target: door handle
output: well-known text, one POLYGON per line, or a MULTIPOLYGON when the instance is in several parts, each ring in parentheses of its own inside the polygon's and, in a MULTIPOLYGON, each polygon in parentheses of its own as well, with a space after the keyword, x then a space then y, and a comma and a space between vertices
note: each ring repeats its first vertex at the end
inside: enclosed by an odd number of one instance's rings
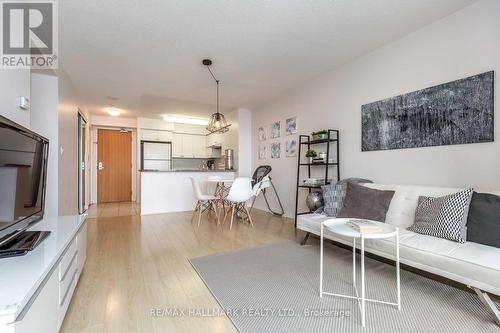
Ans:
POLYGON ((98 164, 98 170, 103 170, 104 169, 103 164, 104 163, 100 162, 98 164))

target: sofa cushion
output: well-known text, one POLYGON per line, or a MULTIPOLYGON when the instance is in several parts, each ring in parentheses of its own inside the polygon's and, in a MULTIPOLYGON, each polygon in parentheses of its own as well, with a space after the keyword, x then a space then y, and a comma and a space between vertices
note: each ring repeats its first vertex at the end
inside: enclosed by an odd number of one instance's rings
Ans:
POLYGON ((367 219, 376 221, 385 222, 386 214, 395 192, 393 191, 383 191, 369 188, 348 182, 347 184, 346 195, 344 199, 343 207, 337 216, 340 218, 356 218, 367 219))
POLYGON ((481 244, 492 246, 500 248, 500 196, 486 193, 480 193, 474 192, 472 198, 468 215, 467 230, 467 241, 475 242, 481 244))
POLYGON ((437 198, 420 196, 415 213, 415 222, 408 230, 422 234, 452 240, 461 243, 466 242, 466 227, 468 211, 473 191, 471 188, 457 193, 437 198))

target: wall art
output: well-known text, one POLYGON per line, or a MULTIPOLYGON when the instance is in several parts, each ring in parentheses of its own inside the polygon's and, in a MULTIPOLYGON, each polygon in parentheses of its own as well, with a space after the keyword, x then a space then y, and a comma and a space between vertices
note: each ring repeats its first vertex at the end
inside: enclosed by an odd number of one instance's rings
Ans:
POLYGON ((494 71, 477 75, 368 104, 361 106, 362 118, 362 151, 369 151, 408 148, 489 142, 494 141, 494 71))

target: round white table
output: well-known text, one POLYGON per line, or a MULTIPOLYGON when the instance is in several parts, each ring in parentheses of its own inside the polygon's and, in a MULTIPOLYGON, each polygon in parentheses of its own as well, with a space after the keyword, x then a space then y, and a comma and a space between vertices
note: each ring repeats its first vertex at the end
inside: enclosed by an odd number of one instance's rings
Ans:
MULTIPOLYGON (((357 300, 361 312, 362 326, 365 327, 365 302, 370 302, 379 303, 397 306, 398 310, 401 310, 400 281, 399 235, 398 229, 395 226, 375 221, 368 221, 380 227, 380 231, 373 233, 360 233, 347 224, 351 219, 342 219, 330 219, 325 221, 321 224, 320 247, 320 297, 327 295, 355 299, 357 300), (395 237, 395 244, 397 291, 397 303, 388 302, 379 300, 367 299, 365 296, 365 239, 382 239, 395 237), (323 252, 324 230, 325 229, 334 234, 354 239, 353 240, 353 284, 356 296, 331 293, 323 291, 323 252), (360 239, 361 251, 361 296, 359 296, 356 281, 356 239, 360 239)), ((354 221, 362 219, 352 219, 354 221)))

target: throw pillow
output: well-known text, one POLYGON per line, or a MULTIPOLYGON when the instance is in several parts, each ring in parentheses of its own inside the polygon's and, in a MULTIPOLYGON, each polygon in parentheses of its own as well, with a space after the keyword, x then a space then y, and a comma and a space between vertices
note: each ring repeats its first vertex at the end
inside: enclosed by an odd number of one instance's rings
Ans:
POLYGON ((343 202, 346 192, 347 183, 372 183, 372 181, 364 179, 358 178, 349 178, 340 181, 335 184, 328 185, 322 186, 323 197, 324 201, 324 206, 316 211, 316 213, 323 213, 330 217, 336 217, 342 208, 343 206, 343 202))
POLYGON ((449 195, 437 198, 420 196, 415 213, 415 219, 414 224, 408 230, 418 233, 441 238, 447 239, 461 243, 466 242, 466 228, 467 218, 473 190, 469 189, 449 195))
POLYGON ((330 217, 336 217, 342 208, 344 198, 346 191, 346 183, 341 184, 337 183, 338 184, 322 186, 324 204, 323 209, 323 213, 330 217))
POLYGON ((350 218, 367 219, 381 222, 385 222, 387 212, 395 192, 393 191, 386 191, 373 189, 360 185, 355 184, 348 182, 347 184, 346 195, 343 203, 343 207, 337 216, 339 218, 350 218))
POLYGON ((467 241, 500 248, 500 196, 484 193, 478 193, 474 192, 472 198, 468 215, 467 230, 467 241))

